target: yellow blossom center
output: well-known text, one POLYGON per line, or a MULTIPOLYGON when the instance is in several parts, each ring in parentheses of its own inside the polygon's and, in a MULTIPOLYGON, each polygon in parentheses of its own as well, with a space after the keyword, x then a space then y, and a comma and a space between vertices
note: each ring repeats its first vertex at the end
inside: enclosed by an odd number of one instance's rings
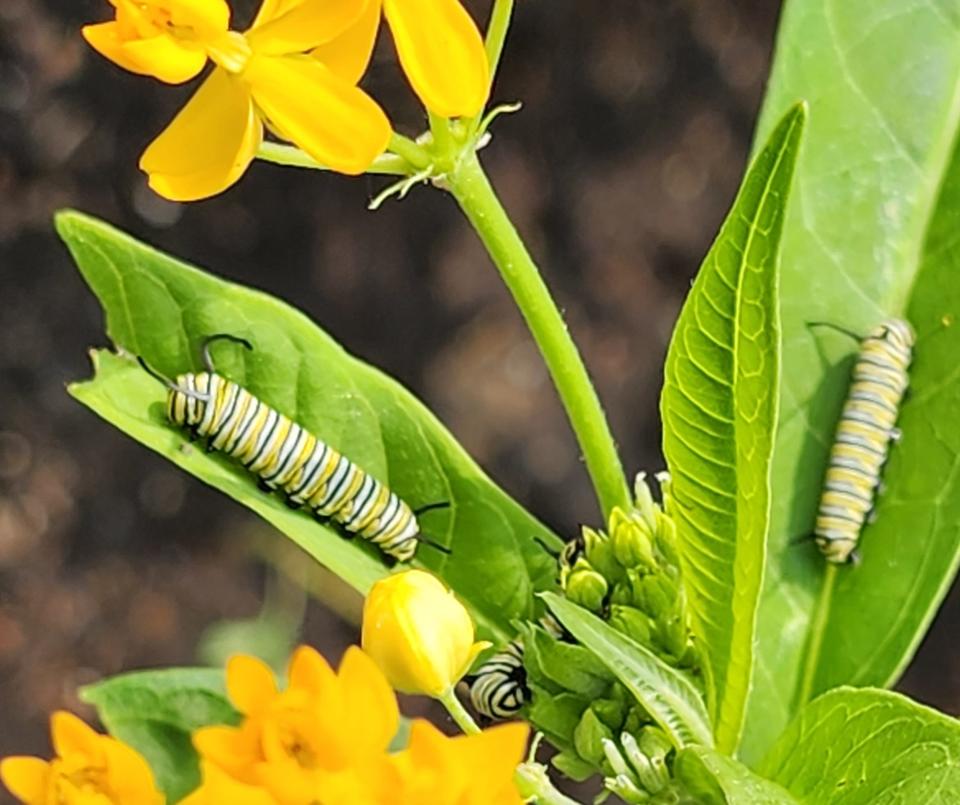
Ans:
POLYGON ((54 760, 51 765, 49 802, 69 804, 83 802, 114 802, 113 798, 108 792, 109 787, 107 771, 104 767, 87 765, 87 760, 73 756, 54 760))

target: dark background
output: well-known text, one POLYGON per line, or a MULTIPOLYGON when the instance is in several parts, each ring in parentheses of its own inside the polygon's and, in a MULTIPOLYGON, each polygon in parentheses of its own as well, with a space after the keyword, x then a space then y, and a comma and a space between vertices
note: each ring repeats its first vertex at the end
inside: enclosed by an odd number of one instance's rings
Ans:
MULTIPOLYGON (((216 620, 256 616, 268 574, 258 556, 278 543, 248 513, 112 429, 66 395, 63 384, 88 375, 87 346, 105 344, 101 313, 51 229, 51 213, 67 205, 95 214, 186 260, 293 301, 357 354, 399 378, 430 405, 495 479, 563 535, 597 518, 590 487, 566 420, 523 324, 477 240, 448 197, 423 187, 371 214, 365 206, 384 183, 255 164, 238 186, 217 198, 183 207, 153 196, 136 166, 138 156, 192 92, 125 73, 90 50, 79 36, 80 24, 110 17, 106 0, 0 0, 0 753, 47 753, 47 715, 60 706, 90 715, 76 699, 76 686, 126 669, 192 663, 202 630, 216 620)), ((525 102, 523 112, 499 119, 483 160, 564 311, 604 401, 628 471, 661 469, 657 403, 665 345, 682 298, 738 186, 771 57, 777 10, 770 0, 580 0, 520 0, 494 100, 525 102)), ((901 686, 913 696, 955 714, 960 694, 955 628, 960 605, 955 595, 942 613, 901 686)), ((365 84, 404 133, 415 134, 423 123, 384 37, 365 84)), ((306 610, 303 637, 335 660, 358 632, 323 605, 311 602, 306 610)), ((349 613, 357 604, 323 576, 311 580, 321 595, 349 613)), ((251 3, 236 3, 238 28, 249 19, 251 3)), ((486 19, 488 2, 469 3, 477 19, 486 19)))

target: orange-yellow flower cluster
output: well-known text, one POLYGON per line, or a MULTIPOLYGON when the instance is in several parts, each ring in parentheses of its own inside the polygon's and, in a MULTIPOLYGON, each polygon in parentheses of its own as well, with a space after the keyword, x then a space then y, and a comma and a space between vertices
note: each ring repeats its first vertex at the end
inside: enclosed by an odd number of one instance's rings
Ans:
POLYGON ((333 170, 349 174, 362 173, 388 145, 392 127, 378 104, 357 86, 369 62, 382 10, 391 27, 402 67, 427 108, 443 117, 478 114, 489 92, 489 67, 479 31, 458 0, 264 0, 252 26, 243 33, 229 29, 230 9, 225 0, 110 0, 117 14, 114 21, 84 27, 83 34, 95 49, 125 69, 177 84, 197 76, 209 59, 216 67, 168 128, 149 146, 140 163, 157 193, 174 200, 192 200, 220 193, 240 178, 263 140, 264 126, 333 170))
POLYGON ((227 666, 228 695, 245 718, 239 727, 207 727, 195 733, 194 742, 202 757, 203 785, 185 800, 185 805, 212 805, 227 802, 245 805, 413 805, 419 803, 470 805, 504 805, 521 801, 512 781, 515 766, 521 761, 527 736, 526 724, 502 725, 475 736, 446 737, 426 721, 414 721, 407 749, 393 754, 386 751, 399 725, 399 713, 394 693, 376 664, 356 646, 348 649, 336 674, 319 654, 309 647, 299 648, 290 663, 287 688, 279 690, 268 666, 251 657, 234 657, 227 666))
POLYGON ((137 752, 111 737, 98 734, 77 717, 61 710, 51 717, 52 741, 57 757, 50 762, 34 757, 9 757, 0 762, 0 778, 16 798, 27 805, 109 805, 116 803, 143 805, 162 805, 165 797, 157 790, 150 767, 137 752))

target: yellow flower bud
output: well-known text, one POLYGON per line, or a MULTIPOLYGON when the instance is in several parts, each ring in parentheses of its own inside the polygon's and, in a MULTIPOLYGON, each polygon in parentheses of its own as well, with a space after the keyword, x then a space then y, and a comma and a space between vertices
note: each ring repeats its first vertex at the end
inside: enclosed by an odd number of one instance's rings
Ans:
POLYGON ((407 693, 420 693, 437 697, 447 691, 465 674, 480 651, 489 646, 489 642, 474 642, 474 626, 467 611, 435 576, 420 570, 410 570, 383 578, 373 586, 364 604, 362 632, 362 647, 379 666, 395 689, 407 693))

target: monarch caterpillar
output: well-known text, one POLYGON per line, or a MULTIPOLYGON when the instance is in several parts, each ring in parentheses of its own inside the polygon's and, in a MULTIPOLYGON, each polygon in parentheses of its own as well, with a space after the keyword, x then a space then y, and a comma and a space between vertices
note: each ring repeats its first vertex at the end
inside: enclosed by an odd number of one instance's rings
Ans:
MULTIPOLYGON (((530 698, 530 691, 526 683, 523 642, 518 636, 484 662, 468 679, 470 700, 476 711, 489 719, 504 720, 516 716, 530 698)), ((583 537, 579 535, 566 543, 558 554, 537 536, 533 539, 557 560, 560 573, 567 573, 585 549, 583 537)), ((571 639, 569 634, 552 615, 548 614, 540 619, 539 623, 547 632, 559 639, 571 639)))
POLYGON ((237 460, 260 478, 260 486, 268 491, 281 490, 292 508, 308 507, 320 521, 334 521, 350 534, 356 534, 376 544, 383 552, 401 562, 412 558, 420 541, 448 553, 449 549, 422 537, 416 515, 432 509, 446 507, 447 503, 434 503, 415 510, 369 474, 303 428, 238 385, 215 372, 209 348, 216 340, 227 340, 254 349, 248 340, 225 333, 207 336, 200 349, 205 372, 180 374, 174 382, 156 372, 138 357, 140 365, 168 388, 166 412, 172 423, 190 430, 194 438, 207 437, 209 450, 218 450, 237 460))
POLYGON ((517 638, 507 644, 504 649, 492 655, 469 679, 469 693, 472 704, 476 711, 489 719, 502 720, 514 717, 523 707, 529 698, 530 692, 526 684, 526 674, 523 658, 523 642, 517 638))
POLYGON ((895 426, 900 404, 908 385, 908 370, 916 337, 908 322, 891 317, 864 337, 825 322, 811 322, 816 326, 829 326, 860 341, 860 350, 853 370, 851 386, 839 421, 830 457, 814 531, 815 543, 830 563, 858 562, 856 547, 864 524, 871 515, 883 465, 887 458, 891 440, 896 441, 900 435, 895 426))

